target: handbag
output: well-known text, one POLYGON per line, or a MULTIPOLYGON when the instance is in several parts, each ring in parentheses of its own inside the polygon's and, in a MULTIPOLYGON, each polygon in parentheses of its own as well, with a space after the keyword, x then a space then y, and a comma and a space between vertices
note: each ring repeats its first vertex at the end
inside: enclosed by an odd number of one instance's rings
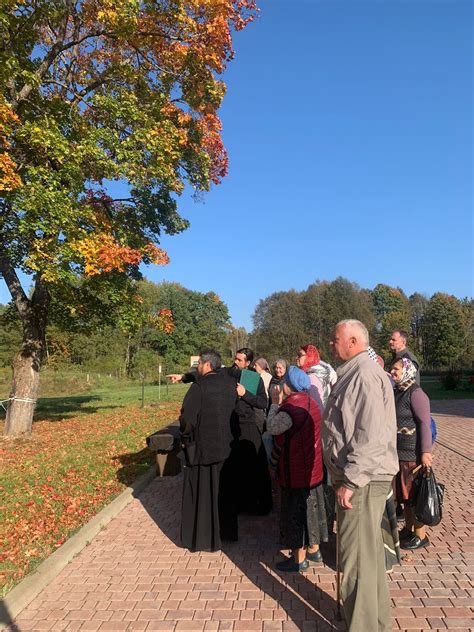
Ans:
POLYGON ((436 526, 441 522, 444 496, 445 492, 445 486, 437 482, 432 468, 428 468, 421 473, 413 482, 412 493, 413 494, 412 503, 414 507, 415 519, 422 524, 429 526, 436 526))

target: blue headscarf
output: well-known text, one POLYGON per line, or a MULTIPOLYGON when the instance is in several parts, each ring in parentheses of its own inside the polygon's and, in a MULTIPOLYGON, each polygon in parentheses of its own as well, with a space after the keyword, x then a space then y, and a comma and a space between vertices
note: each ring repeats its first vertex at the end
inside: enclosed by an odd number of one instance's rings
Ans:
POLYGON ((292 390, 300 392, 303 391, 309 391, 311 384, 310 378, 308 376, 304 371, 297 367, 292 365, 288 369, 284 381, 289 385, 292 390))

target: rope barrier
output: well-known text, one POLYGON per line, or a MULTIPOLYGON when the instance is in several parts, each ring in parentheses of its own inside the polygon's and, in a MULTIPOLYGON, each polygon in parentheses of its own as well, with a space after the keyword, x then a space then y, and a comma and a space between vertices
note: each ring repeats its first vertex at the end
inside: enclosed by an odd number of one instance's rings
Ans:
POLYGON ((25 403, 31 403, 36 404, 37 400, 36 399, 28 398, 22 398, 14 396, 4 400, 0 400, 0 406, 5 410, 3 411, 7 412, 7 408, 3 405, 6 403, 12 401, 17 401, 25 403))

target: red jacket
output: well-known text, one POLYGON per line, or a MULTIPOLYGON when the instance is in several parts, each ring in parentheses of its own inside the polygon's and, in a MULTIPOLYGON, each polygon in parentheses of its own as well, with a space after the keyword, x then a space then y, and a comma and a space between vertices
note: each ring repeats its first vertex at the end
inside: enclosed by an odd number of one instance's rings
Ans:
POLYGON ((280 408, 280 411, 285 412, 292 417, 292 426, 284 433, 276 437, 277 444, 281 447, 281 451, 278 465, 279 481, 281 486, 296 489, 316 486, 323 478, 323 470, 320 431, 321 415, 319 407, 311 397, 305 391, 290 394, 280 408))

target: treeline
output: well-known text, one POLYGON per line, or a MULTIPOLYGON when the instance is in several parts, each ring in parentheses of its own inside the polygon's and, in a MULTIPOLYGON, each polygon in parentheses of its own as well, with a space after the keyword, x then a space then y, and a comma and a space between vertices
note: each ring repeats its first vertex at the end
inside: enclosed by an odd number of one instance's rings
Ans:
MULTIPOLYGON (((144 280, 137 283, 140 314, 128 326, 122 322, 116 325, 101 323, 109 319, 100 319, 72 327, 70 316, 59 310, 52 310, 52 318, 47 331, 47 353, 46 368, 81 368, 87 371, 110 374, 119 377, 156 377, 159 363, 163 372, 189 369, 190 356, 197 354, 202 347, 211 346, 218 348, 228 363, 238 347, 248 344, 247 331, 232 327, 227 307, 214 292, 203 293, 190 290, 177 283, 166 283, 156 284, 144 280), (172 312, 172 331, 167 332, 157 325, 157 317, 164 309, 172 312)), ((9 306, 0 306, 0 366, 9 366, 21 343, 21 326, 15 311, 9 306)))
POLYGON ((365 323, 369 330, 372 345, 381 356, 387 359, 390 355, 388 341, 391 331, 396 328, 406 330, 410 335, 409 345, 419 357, 425 369, 472 369, 474 360, 474 332, 473 299, 462 299, 443 293, 436 293, 430 298, 417 292, 408 297, 402 289, 379 284, 372 290, 364 289, 344 278, 338 278, 332 282, 316 281, 305 290, 298 292, 294 290, 277 292, 260 301, 253 315, 254 328, 250 341, 257 353, 266 357, 271 361, 280 356, 292 360, 299 346, 311 343, 316 344, 323 358, 331 359, 329 343, 335 324, 341 319, 356 318, 365 323))
MULTIPOLYGON (((357 318, 366 324, 370 333, 372 346, 385 358, 389 357, 388 341, 390 333, 396 327, 410 332, 410 346, 420 358, 425 369, 473 369, 474 356, 473 299, 460 300, 448 294, 438 293, 429 298, 419 293, 407 297, 401 289, 379 284, 372 290, 364 289, 342 277, 331 282, 317 281, 301 292, 293 290, 277 292, 260 301, 253 314, 254 332, 249 336, 245 329, 232 327, 226 304, 213 292, 202 293, 188 289, 177 283, 152 283, 146 280, 138 282, 138 315, 128 324, 123 322, 112 324, 105 314, 87 322, 72 318, 62 309, 53 309, 47 333, 47 368, 65 369, 72 368, 124 377, 154 379, 160 363, 164 373, 189 368, 190 357, 206 346, 215 347, 221 352, 225 363, 230 363, 237 349, 250 344, 258 354, 272 361, 281 356, 292 361, 299 346, 309 343, 317 344, 323 358, 331 359, 329 343, 335 324, 343 318, 357 318), (164 309, 172 312, 173 330, 168 333, 156 324, 158 316, 164 309)), ((16 311, 9 306, 0 306, 0 367, 10 366, 14 354, 21 346, 21 327, 16 311)))

